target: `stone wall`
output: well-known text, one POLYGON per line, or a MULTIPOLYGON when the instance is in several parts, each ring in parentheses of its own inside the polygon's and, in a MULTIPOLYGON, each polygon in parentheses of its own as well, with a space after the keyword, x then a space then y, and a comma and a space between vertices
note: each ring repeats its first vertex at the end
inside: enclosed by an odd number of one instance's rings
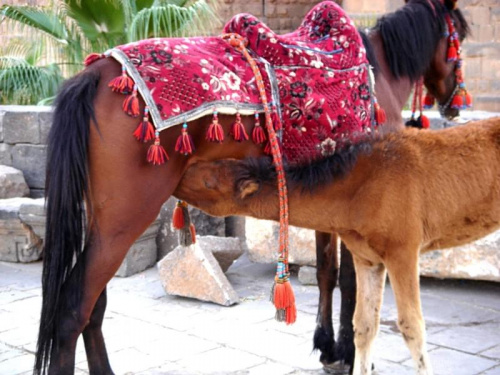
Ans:
POLYGON ((0 106, 0 164, 11 166, 22 171, 30 188, 32 197, 39 197, 43 195, 43 190, 45 182, 46 140, 51 123, 51 111, 50 107, 29 106, 0 106))

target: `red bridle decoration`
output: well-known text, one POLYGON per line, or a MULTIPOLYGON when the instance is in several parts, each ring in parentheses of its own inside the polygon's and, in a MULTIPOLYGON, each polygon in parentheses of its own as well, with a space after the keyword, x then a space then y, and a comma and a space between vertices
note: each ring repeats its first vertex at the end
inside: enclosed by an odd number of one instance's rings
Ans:
POLYGON ((412 113, 411 118, 405 124, 406 126, 426 129, 430 127, 430 122, 428 118, 423 114, 422 94, 423 90, 423 78, 420 78, 415 85, 415 89, 412 101, 412 108, 411 106, 412 113), (420 114, 416 120, 415 118, 415 114, 418 110, 420 114))
MULTIPOLYGON (((452 108, 457 109, 464 109, 472 107, 472 97, 467 91, 463 78, 462 68, 461 49, 459 37, 454 25, 454 22, 448 12, 445 16, 445 18, 447 29, 448 42, 447 61, 450 62, 456 62, 455 73, 456 86, 449 101, 444 106, 445 109, 448 105, 452 108)), ((433 107, 435 100, 432 94, 427 93, 423 101, 423 106, 426 110, 433 107)), ((453 9, 456 9, 456 1, 455 1, 453 9)))

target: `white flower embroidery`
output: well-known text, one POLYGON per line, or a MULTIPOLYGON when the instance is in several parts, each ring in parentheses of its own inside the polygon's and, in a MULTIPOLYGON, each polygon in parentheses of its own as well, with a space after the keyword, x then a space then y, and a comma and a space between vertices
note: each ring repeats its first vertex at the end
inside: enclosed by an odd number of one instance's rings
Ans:
POLYGON ((209 89, 209 85, 205 82, 202 83, 202 88, 206 91, 210 90, 209 89))
POLYGON ((318 68, 322 68, 324 64, 323 63, 322 61, 318 60, 312 60, 310 63, 310 65, 314 67, 320 69, 318 68))
POLYGON ((225 72, 221 78, 227 85, 231 90, 240 90, 241 79, 233 73, 231 72, 227 72, 226 74, 225 72))
POLYGON ((324 156, 330 156, 334 154, 335 152, 336 146, 336 142, 330 138, 326 138, 321 144, 321 154, 324 156))

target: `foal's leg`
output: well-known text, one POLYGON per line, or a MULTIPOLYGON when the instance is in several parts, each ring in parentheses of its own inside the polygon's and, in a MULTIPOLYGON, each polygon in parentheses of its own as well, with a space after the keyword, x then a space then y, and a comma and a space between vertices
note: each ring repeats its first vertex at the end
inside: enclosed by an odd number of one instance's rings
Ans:
POLYGON ((316 241, 317 278, 319 289, 319 302, 316 329, 314 335, 314 350, 319 349, 321 352, 320 361, 326 366, 333 364, 337 359, 335 356, 335 347, 334 330, 332 322, 332 297, 333 291, 337 283, 338 272, 337 235, 315 231, 316 241))
POLYGON ((372 370, 371 351, 372 343, 377 334, 379 326, 380 315, 386 272, 385 268, 382 264, 374 265, 354 256, 354 262, 356 271, 357 285, 357 299, 354 316, 354 340, 356 347, 353 375, 370 375, 372 370))
POLYGON ((419 282, 418 251, 413 254, 409 252, 398 252, 398 254, 386 260, 386 264, 392 288, 394 292, 398 310, 398 326, 410 351, 419 375, 432 375, 432 369, 426 348, 425 325, 421 308, 419 282))

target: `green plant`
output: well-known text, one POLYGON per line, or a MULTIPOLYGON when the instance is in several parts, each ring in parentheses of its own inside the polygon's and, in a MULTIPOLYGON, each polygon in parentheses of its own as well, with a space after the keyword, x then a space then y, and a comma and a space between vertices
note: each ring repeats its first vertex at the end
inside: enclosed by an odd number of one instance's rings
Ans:
POLYGON ((15 6, 3 5, 0 9, 1 22, 6 23, 9 27, 18 27, 21 32, 29 37, 10 45, 0 58, 0 103, 22 104, 35 103, 40 100, 54 95, 63 77, 71 76, 83 68, 83 58, 91 52, 102 52, 116 45, 150 37, 173 37, 206 34, 213 30, 218 22, 212 7, 204 0, 52 0, 47 7, 15 6), (36 53, 32 55, 33 42, 36 46, 36 53))

